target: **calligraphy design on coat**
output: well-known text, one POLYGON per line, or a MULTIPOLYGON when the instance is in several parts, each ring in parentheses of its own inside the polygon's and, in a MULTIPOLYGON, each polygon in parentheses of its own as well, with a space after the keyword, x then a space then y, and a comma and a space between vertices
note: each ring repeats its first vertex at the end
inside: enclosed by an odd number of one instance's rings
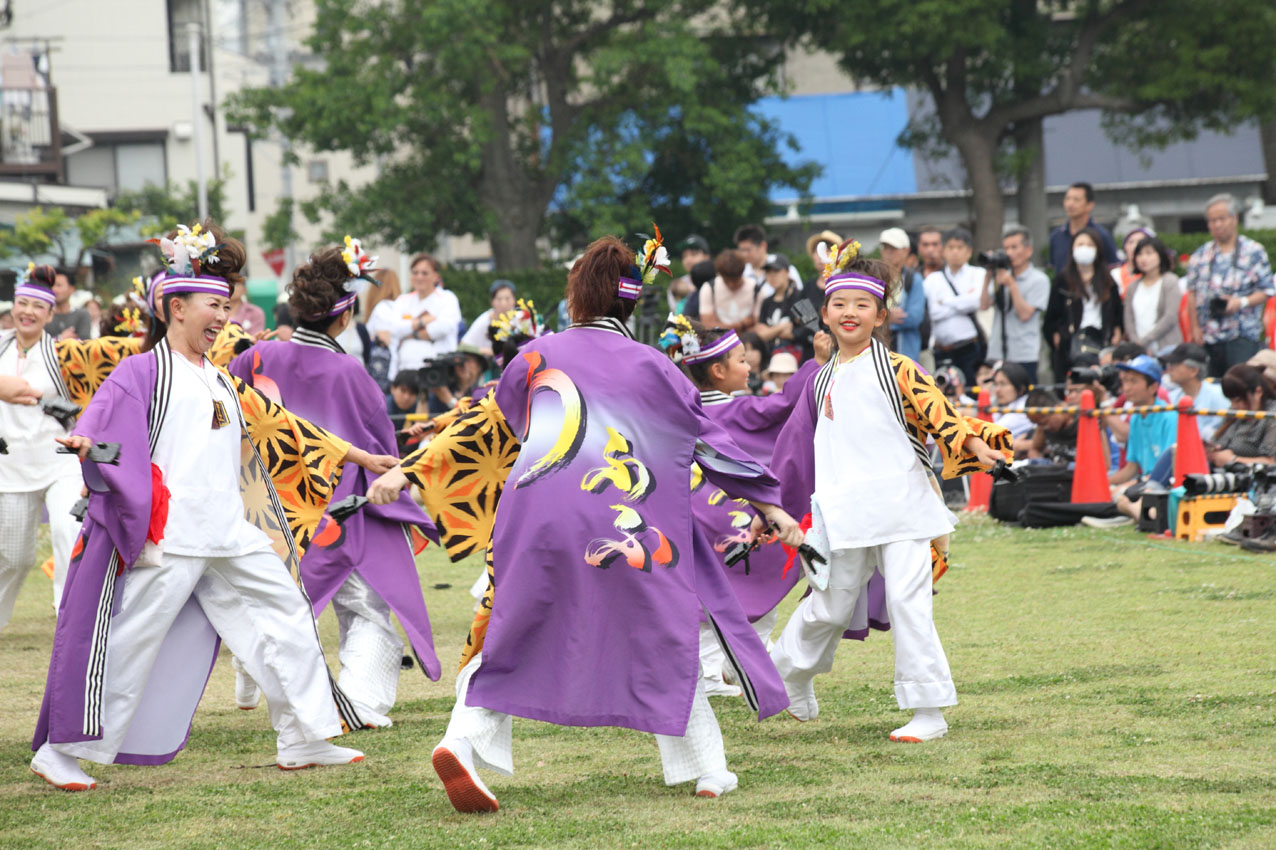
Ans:
MULTIPOLYGON (((730 498, 721 488, 715 488, 707 497, 707 505, 716 508, 721 507, 727 514, 731 529, 730 533, 718 536, 713 542, 714 551, 722 553, 737 543, 746 543, 751 540, 750 529, 753 518, 747 500, 730 498)), ((701 467, 694 462, 691 467, 691 493, 696 494, 706 484, 701 467)))
MULTIPOLYGON (((585 562, 605 570, 621 557, 630 566, 645 572, 651 572, 653 563, 669 568, 676 566, 679 557, 676 547, 659 529, 649 525, 638 509, 630 504, 614 504, 609 507, 617 513, 612 526, 623 535, 620 539, 602 537, 591 540, 586 549, 585 562)), ((654 491, 656 482, 649 468, 633 455, 633 443, 610 425, 606 429, 608 438, 603 451, 603 465, 589 470, 582 478, 581 491, 600 495, 612 487, 620 491, 625 502, 639 505, 654 491)))

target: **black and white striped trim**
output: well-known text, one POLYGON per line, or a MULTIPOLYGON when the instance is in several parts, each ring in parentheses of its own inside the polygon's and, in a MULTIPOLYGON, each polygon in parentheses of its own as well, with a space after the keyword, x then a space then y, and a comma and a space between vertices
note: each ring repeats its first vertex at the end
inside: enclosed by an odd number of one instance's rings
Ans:
POLYGON ((907 427, 900 388, 890 360, 889 352, 885 345, 875 339, 871 343, 873 364, 880 384, 889 402, 900 426, 908 437, 924 469, 930 469, 930 456, 924 444, 907 427))
POLYGON ((82 720, 82 731, 86 736, 100 737, 101 733, 103 695, 109 631, 117 576, 120 564, 119 552, 113 549, 107 564, 107 571, 103 584, 95 616, 85 680, 84 699, 84 712, 82 720))
POLYGON ((39 343, 46 368, 59 396, 66 400, 70 401, 70 394, 63 378, 56 351, 55 340, 46 332, 41 335, 39 343))
POLYGON ((731 401, 731 396, 717 390, 703 390, 699 393, 702 406, 710 406, 727 403, 731 401))
POLYGON ((328 349, 338 353, 346 354, 345 349, 333 338, 326 334, 304 328, 298 328, 294 331, 290 341, 298 344, 328 349))
POLYGON ((822 405, 831 385, 833 376, 837 367, 837 360, 836 355, 820 368, 816 374, 813 386, 814 392, 815 414, 818 419, 822 405))
POLYGON ((152 350, 157 364, 156 380, 148 413, 149 445, 152 456, 156 450, 158 438, 166 416, 172 389, 172 355, 166 339, 161 339, 152 350))
POLYGON ((618 319, 611 317, 601 317, 583 322, 577 322, 570 325, 568 329, 575 329, 584 328, 602 330, 620 334, 630 339, 634 338, 626 324, 618 319))
POLYGON ((716 635, 717 639, 734 671, 748 705, 756 713, 759 709, 759 704, 755 688, 742 665, 725 636, 713 617, 705 609, 705 614, 716 635))

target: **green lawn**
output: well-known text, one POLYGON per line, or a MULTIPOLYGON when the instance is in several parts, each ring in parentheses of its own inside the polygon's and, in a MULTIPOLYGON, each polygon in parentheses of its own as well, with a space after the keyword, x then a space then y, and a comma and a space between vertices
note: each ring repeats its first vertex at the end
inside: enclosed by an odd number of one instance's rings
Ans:
MULTIPOLYGON (((84 795, 55 792, 28 771, 30 736, 41 697, 53 624, 47 579, 33 571, 12 622, 0 636, 0 848, 292 847, 777 847, 958 848, 981 847, 1276 848, 1276 560, 1217 545, 1153 543, 1130 530, 1008 530, 982 518, 965 523, 954 541, 954 562, 936 598, 937 622, 957 681, 961 705, 949 711, 950 737, 924 746, 890 744, 885 735, 905 718, 892 699, 892 645, 888 635, 842 646, 834 672, 817 680, 821 717, 808 725, 776 718, 757 725, 740 700, 714 699, 740 789, 720 800, 694 799, 690 785, 666 789, 651 736, 623 730, 564 729, 527 721, 515 723, 517 776, 488 778, 503 807, 495 816, 460 816, 452 811, 428 762, 452 703, 452 669, 473 607, 466 591, 480 568, 478 559, 454 567, 433 551, 420 561, 445 679, 431 684, 417 670, 403 673, 394 728, 356 734, 350 742, 369 756, 362 765, 285 773, 273 767, 274 739, 265 711, 236 711, 229 659, 218 661, 186 751, 163 768, 87 766, 100 788, 84 795)), ((321 623, 334 648, 335 623, 328 613, 321 623)))

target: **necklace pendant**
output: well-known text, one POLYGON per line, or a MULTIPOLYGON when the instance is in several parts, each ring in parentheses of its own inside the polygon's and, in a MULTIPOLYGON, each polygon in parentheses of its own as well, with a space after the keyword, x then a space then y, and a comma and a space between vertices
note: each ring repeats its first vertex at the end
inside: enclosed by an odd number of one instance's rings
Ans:
POLYGON ((224 404, 219 400, 213 400, 213 414, 211 427, 215 430, 219 429, 229 424, 229 419, 224 404))
POLYGON ((831 396, 831 389, 826 395, 824 401, 824 415, 832 421, 834 418, 833 408, 831 396))

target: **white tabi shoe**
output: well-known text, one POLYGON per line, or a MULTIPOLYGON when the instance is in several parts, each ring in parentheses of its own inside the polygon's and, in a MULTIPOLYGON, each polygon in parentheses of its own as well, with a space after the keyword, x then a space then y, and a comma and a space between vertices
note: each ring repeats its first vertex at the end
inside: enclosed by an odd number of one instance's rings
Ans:
POLYGON ((721 771, 702 776, 696 783, 695 797, 716 798, 737 789, 738 785, 738 777, 730 771, 721 771))
POLYGON ((474 765, 472 745, 466 738, 446 737, 433 749, 432 764, 443 784, 450 802, 457 811, 463 813, 485 813, 498 811, 499 807, 497 800, 480 778, 474 765))
POLYGON ((236 676, 235 698, 237 707, 241 710, 254 710, 259 704, 261 692, 257 684, 243 668, 238 659, 232 656, 232 663, 236 676))
POLYGON ((944 737, 947 733, 948 727, 940 709, 936 708, 920 708, 915 711, 913 719, 904 726, 893 731, 888 738, 893 742, 910 743, 919 743, 944 737))
POLYGON ((83 771, 75 757, 58 752, 46 741, 35 754, 30 765, 31 770, 51 785, 65 791, 72 792, 92 790, 97 787, 96 780, 83 771))
POLYGON ((351 764, 364 760, 364 754, 356 749, 337 746, 324 740, 277 749, 277 766, 282 770, 297 770, 317 766, 325 766, 351 764))
POLYGON ((705 695, 709 697, 720 696, 738 697, 742 696, 742 692, 741 688, 734 684, 730 684, 721 679, 705 677, 702 680, 705 695))
POLYGON ((790 704, 786 712, 798 721, 804 722, 813 720, 818 717, 818 703, 814 692, 813 681, 808 681, 804 684, 795 684, 783 679, 785 688, 790 704))

